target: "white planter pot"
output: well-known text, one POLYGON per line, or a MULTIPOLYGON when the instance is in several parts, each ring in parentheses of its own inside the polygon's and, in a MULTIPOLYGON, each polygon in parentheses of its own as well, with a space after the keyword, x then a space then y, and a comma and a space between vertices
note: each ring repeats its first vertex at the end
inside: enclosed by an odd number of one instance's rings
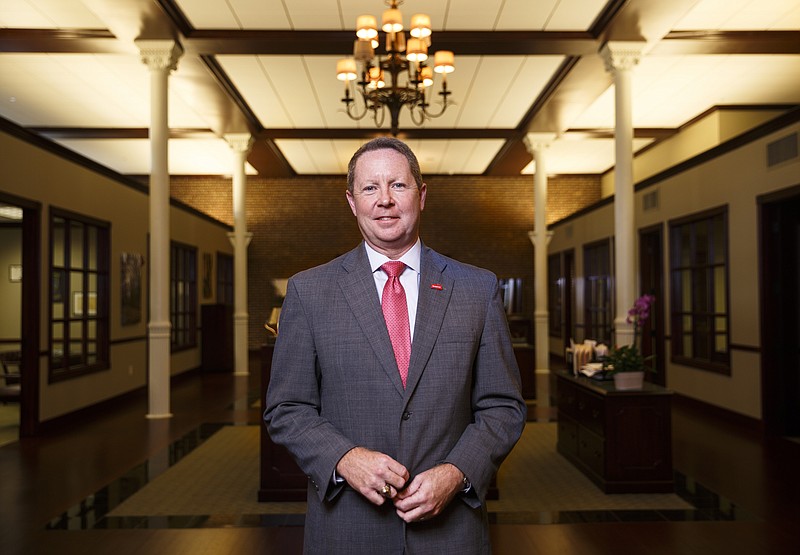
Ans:
POLYGON ((618 390, 634 390, 643 388, 644 376, 644 371, 639 371, 637 372, 624 372, 616 373, 613 375, 615 387, 618 390))

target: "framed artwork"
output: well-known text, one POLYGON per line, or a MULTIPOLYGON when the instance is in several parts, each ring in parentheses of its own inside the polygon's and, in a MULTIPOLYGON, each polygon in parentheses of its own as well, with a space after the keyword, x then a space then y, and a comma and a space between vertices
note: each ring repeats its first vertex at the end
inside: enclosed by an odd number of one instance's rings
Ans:
POLYGON ((137 253, 121 253, 121 325, 128 325, 140 322, 142 318, 142 296, 141 285, 142 267, 144 263, 144 259, 142 255, 137 253))
MULTIPOLYGON (((83 316, 83 291, 77 291, 73 293, 72 312, 74 316, 83 316)), ((87 292, 87 316, 95 316, 97 312, 97 292, 87 292)))
POLYGON ((22 282, 22 264, 9 264, 9 282, 22 282))

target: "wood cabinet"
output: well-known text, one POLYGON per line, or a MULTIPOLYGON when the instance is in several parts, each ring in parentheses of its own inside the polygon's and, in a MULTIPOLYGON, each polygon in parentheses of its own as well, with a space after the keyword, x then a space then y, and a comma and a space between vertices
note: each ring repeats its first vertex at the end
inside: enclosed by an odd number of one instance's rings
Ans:
POLYGON ((557 450, 607 493, 639 493, 672 492, 674 488, 671 443, 671 392, 659 386, 645 383, 643 389, 634 391, 616 391, 612 381, 599 381, 586 378, 577 378, 560 371, 557 376, 558 433, 557 450))

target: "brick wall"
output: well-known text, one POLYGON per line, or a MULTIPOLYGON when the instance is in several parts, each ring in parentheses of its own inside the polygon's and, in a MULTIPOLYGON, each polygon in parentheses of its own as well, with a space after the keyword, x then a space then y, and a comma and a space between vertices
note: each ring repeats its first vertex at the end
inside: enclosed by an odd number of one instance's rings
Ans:
MULTIPOLYGON (((247 180, 246 198, 248 229, 253 235, 248 251, 248 293, 250 325, 249 343, 251 348, 257 348, 265 339, 262 324, 273 306, 279 303, 270 280, 277 278, 287 278, 299 271, 325 262, 352 249, 361 239, 353 216, 345 199, 346 178, 316 177, 301 177, 289 179, 266 179, 250 176, 247 180)), ((525 314, 533 314, 533 248, 527 234, 533 229, 534 211, 533 177, 432 176, 425 178, 428 188, 426 206, 422 216, 421 235, 427 245, 448 256, 489 269, 501 277, 520 277, 524 279, 523 303, 525 314)), ((198 177, 172 176, 171 196, 221 221, 233 225, 231 181, 220 177, 198 177)), ((601 187, 599 176, 555 176, 548 181, 548 224, 557 221, 599 200, 601 187)))

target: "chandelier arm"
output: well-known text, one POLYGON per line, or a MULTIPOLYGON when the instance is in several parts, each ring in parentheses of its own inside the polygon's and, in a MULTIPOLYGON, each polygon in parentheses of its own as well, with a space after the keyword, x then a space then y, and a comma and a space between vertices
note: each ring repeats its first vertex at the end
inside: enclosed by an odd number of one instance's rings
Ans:
POLYGON ((425 104, 422 110, 427 118, 437 118, 443 115, 449 105, 447 99, 447 98, 451 93, 445 88, 437 94, 444 98, 441 103, 441 107, 439 111, 435 113, 428 110, 428 106, 431 104, 425 104))
POLYGON ((369 107, 367 103, 366 98, 363 92, 359 91, 359 95, 350 95, 350 88, 354 85, 348 83, 347 87, 345 90, 345 96, 342 100, 346 107, 345 112, 351 120, 358 121, 362 119, 369 113, 369 107), (354 96, 361 96, 363 104, 363 109, 360 114, 354 106, 357 102, 354 96))

